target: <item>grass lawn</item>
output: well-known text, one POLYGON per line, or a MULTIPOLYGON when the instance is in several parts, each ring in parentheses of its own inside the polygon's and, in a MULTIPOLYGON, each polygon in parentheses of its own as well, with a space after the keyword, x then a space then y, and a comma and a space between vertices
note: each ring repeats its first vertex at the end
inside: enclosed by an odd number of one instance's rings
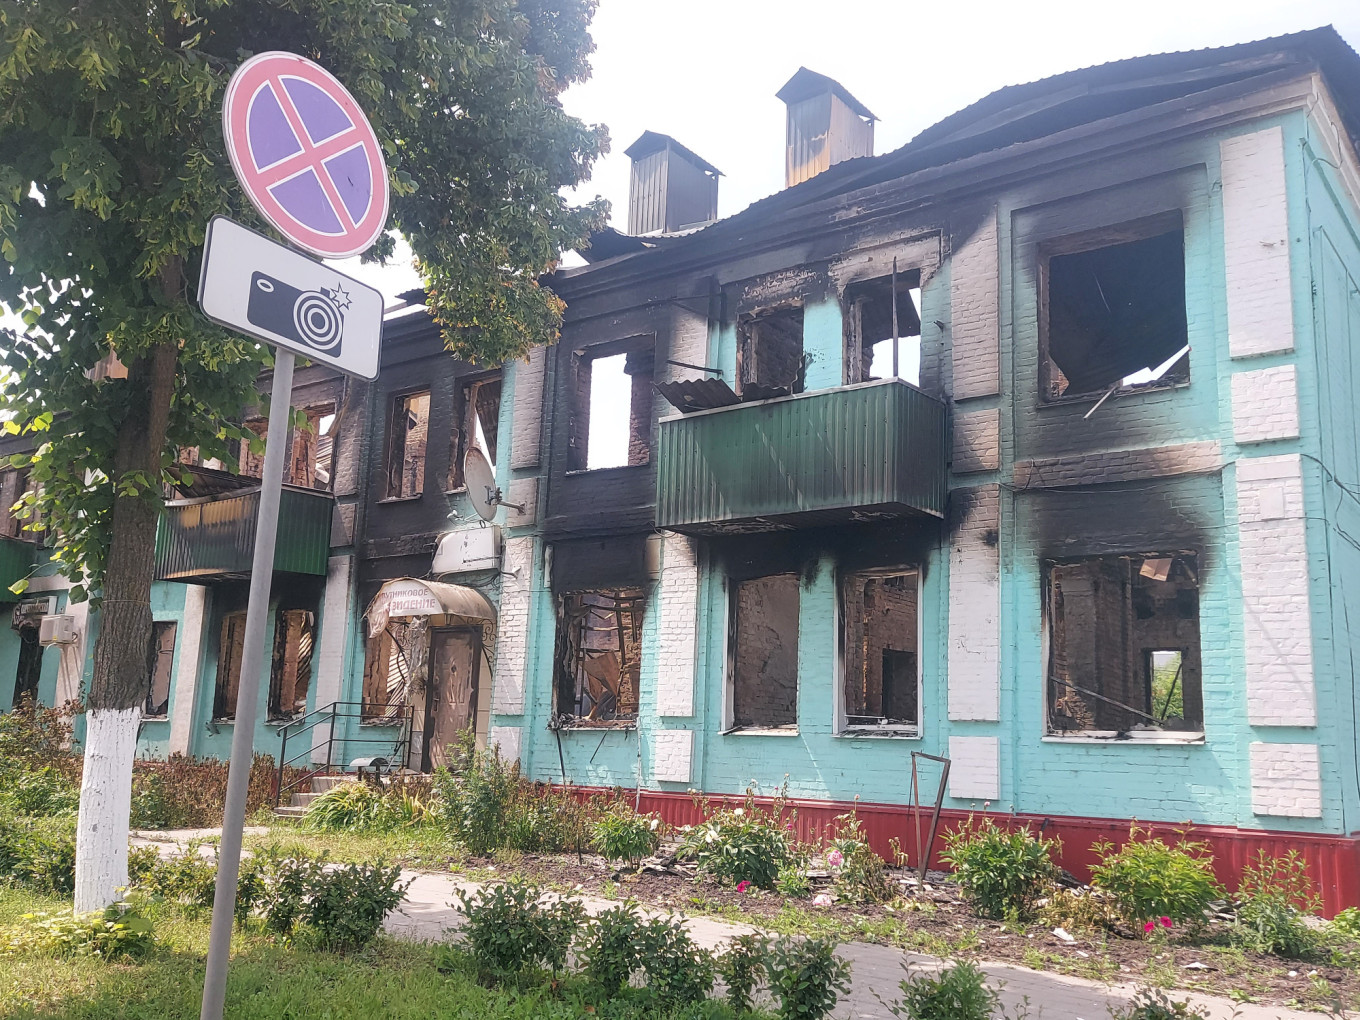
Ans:
POLYGON ((444 830, 436 825, 420 825, 404 827, 387 832, 326 832, 304 828, 299 823, 274 821, 267 835, 248 835, 243 843, 248 850, 271 844, 287 846, 295 843, 313 854, 322 853, 329 860, 340 863, 370 863, 380 859, 409 868, 427 870, 458 870, 464 856, 444 830))
MULTIPOLYGON (((731 1015, 716 1002, 675 1014, 654 1012, 642 999, 622 998, 590 1009, 580 984, 569 980, 555 994, 542 986, 519 992, 486 989, 475 983, 461 955, 447 974, 439 971, 440 947, 400 942, 382 937, 364 952, 344 956, 315 950, 300 944, 278 944, 253 931, 236 937, 224 1013, 233 1020, 364 1020, 382 1018, 437 1018, 452 1020, 514 1020, 597 1018, 674 1020, 731 1015)), ((98 1020, 192 1020, 198 1016, 208 938, 207 916, 193 917, 161 904, 154 914, 157 949, 139 963, 111 963, 89 958, 64 958, 31 951, 0 957, 0 1017, 98 1020)), ((71 902, 0 888, 0 946, 5 942, 4 929, 19 923, 24 912, 69 910, 71 902)))

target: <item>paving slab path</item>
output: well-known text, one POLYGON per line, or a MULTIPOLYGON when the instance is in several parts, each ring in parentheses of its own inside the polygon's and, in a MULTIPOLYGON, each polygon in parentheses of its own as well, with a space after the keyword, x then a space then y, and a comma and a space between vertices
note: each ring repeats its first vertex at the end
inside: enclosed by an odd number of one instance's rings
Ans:
MULTIPOLYGON (((1136 994, 1133 984, 1107 984, 1000 963, 983 962, 981 966, 995 982, 1002 982, 1001 998, 1009 1010, 1028 998, 1032 1020, 1109 1020, 1109 1008, 1124 1005, 1136 994)), ((891 1017, 878 996, 892 1002, 898 995, 904 962, 914 969, 936 970, 945 965, 940 959, 879 945, 843 942, 838 953, 852 965, 852 988, 833 1015, 841 1020, 891 1017)), ((385 929, 394 936, 422 941, 436 941, 463 925, 463 915, 456 907, 456 893, 480 890, 486 883, 468 881, 450 873, 403 871, 403 879, 411 882, 404 900, 385 920, 385 929)), ((1280 1007, 1245 1004, 1185 991, 1175 991, 1174 997, 1206 1010, 1213 1020, 1317 1020, 1322 1014, 1280 1007)), ((761 931, 757 927, 679 913, 695 942, 712 949, 739 935, 761 931)), ((217 830, 195 830, 192 835, 183 831, 134 834, 134 842, 152 843, 168 854, 188 839, 216 836, 217 830)), ((585 908, 593 914, 617 905, 619 901, 581 895, 585 908)), ((666 911, 639 908, 647 916, 665 916, 666 911)))

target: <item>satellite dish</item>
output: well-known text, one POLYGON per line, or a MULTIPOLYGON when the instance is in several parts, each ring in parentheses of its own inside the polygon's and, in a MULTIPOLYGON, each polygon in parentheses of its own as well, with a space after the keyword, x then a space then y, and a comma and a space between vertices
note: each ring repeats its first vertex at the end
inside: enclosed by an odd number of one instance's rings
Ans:
POLYGON ((463 475, 469 496, 477 513, 486 521, 493 522, 496 516, 497 507, 502 505, 513 508, 521 514, 525 512, 523 506, 506 502, 503 498, 500 488, 496 486, 494 469, 484 453, 476 446, 471 446, 465 455, 463 469, 463 475))

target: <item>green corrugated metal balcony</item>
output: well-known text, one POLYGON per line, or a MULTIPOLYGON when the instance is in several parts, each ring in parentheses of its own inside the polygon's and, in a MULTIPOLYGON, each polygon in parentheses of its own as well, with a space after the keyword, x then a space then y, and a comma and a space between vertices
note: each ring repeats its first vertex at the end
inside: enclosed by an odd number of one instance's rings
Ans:
MULTIPOLYGON (((251 572, 260 490, 255 487, 212 496, 168 502, 159 522, 156 549, 156 575, 157 579, 199 582, 248 578, 251 572)), ((274 565, 275 572, 324 576, 328 560, 334 498, 327 492, 285 485, 282 490, 274 565)))
POLYGON ((28 575, 34 563, 37 548, 33 543, 8 537, 0 537, 0 602, 13 601, 16 597, 8 590, 10 586, 28 575))
POLYGON ((672 416, 658 423, 656 527, 694 534, 766 530, 919 515, 944 516, 946 489, 946 410, 944 404, 905 382, 887 380, 672 416))

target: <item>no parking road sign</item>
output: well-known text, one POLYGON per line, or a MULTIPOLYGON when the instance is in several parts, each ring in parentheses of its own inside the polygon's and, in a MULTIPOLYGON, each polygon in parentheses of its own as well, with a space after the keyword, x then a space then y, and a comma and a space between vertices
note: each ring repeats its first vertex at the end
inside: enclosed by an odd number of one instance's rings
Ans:
POLYGON ((228 84, 223 107, 223 123, 226 145, 236 176, 260 214, 294 244, 325 258, 344 258, 366 251, 383 231, 388 213, 388 180, 381 147, 370 124, 349 92, 326 69, 293 53, 265 52, 242 63, 228 84))

